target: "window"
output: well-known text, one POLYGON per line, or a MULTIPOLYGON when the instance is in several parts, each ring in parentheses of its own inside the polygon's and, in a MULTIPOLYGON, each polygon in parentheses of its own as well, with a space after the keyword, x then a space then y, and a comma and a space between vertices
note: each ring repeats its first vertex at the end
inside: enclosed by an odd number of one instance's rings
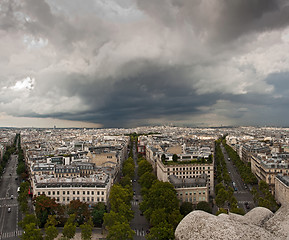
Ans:
POLYGON ((104 194, 103 190, 102 192, 101 192, 103 196, 104 194))
POLYGON ((59 191, 57 191, 57 195, 59 195, 59 191))
POLYGON ((104 202, 104 198, 102 196, 101 201, 104 202))
POLYGON ((60 200, 58 196, 57 199, 58 202, 60 200))
POLYGON ((87 199, 88 203, 90 199, 88 196, 87 199))
POLYGON ((83 195, 85 195, 85 191, 83 191, 83 195))
POLYGON ((77 195, 79 195, 79 193, 81 192, 77 191, 77 195))
POLYGON ((92 196, 91 201, 94 202, 94 198, 92 196))
POLYGON ((63 195, 65 195, 65 191, 63 191, 63 195))
POLYGON ((55 195, 55 191, 54 192, 53 190, 52 195, 55 195))
POLYGON ((40 194, 40 192, 38 192, 38 197, 40 194))
POLYGON ((68 196, 69 195, 69 191, 67 191, 68 196))
POLYGON ((91 194, 94 195, 94 191, 91 191, 91 194))
POLYGON ((75 191, 73 191, 73 195, 75 195, 75 191))
POLYGON ((99 191, 97 191, 97 195, 99 195, 99 191))
POLYGON ((63 202, 65 202, 65 197, 63 197, 63 202))
POLYGON ((91 194, 89 193, 91 192, 87 191, 87 195, 91 194))
POLYGON ((85 202, 85 197, 83 197, 83 202, 85 202))
POLYGON ((50 191, 48 191, 48 195, 50 195, 50 191))
POLYGON ((71 201, 70 200, 68 196, 67 198, 67 202, 71 201))

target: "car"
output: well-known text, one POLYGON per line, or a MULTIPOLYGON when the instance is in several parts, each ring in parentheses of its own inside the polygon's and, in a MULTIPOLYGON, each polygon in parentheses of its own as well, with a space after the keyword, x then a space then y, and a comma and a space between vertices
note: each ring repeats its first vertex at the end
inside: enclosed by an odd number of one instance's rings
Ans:
POLYGON ((14 197, 12 193, 11 198, 12 200, 14 197))
POLYGON ((246 209, 250 209, 250 206, 248 202, 243 203, 245 204, 246 209))
POLYGON ((133 191, 133 195, 136 195, 136 193, 137 192, 133 191))
POLYGON ((18 180, 17 176, 15 179, 16 180, 18 180))
POLYGON ((11 172, 9 175, 12 176, 11 172))
POLYGON ((11 211, 11 208, 9 206, 8 208, 8 213, 12 212, 11 211))

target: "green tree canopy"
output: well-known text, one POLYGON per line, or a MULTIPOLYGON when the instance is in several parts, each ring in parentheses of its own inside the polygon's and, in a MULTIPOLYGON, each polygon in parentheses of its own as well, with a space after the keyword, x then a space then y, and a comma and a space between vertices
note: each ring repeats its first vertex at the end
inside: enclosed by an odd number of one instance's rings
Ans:
POLYGON ((209 204, 208 202, 202 201, 198 203, 196 207, 196 210, 202 210, 209 213, 212 213, 212 209, 209 204))
POLYGON ((129 205, 131 200, 133 196, 132 192, 126 188, 124 188, 120 185, 118 184, 114 184, 111 189, 110 194, 109 201, 110 199, 111 210, 112 210, 116 212, 120 211, 118 209, 121 204, 124 203, 128 205, 129 205))
POLYGON ((71 214, 68 219, 64 226, 62 234, 62 236, 68 238, 66 239, 71 239, 75 236, 76 230, 76 223, 74 223, 75 219, 75 215, 73 214, 71 214))
POLYGON ((52 199, 43 194, 35 198, 35 209, 36 215, 40 223, 40 227, 43 227, 47 221, 48 215, 55 215, 59 206, 55 201, 55 199, 52 199))
POLYGON ((106 211, 106 207, 104 203, 100 202, 98 202, 93 208, 92 215, 92 219, 95 226, 100 227, 102 226, 104 214, 106 211))
POLYGON ((175 239, 174 236, 174 230, 173 226, 169 224, 166 222, 162 222, 156 226, 155 226, 150 229, 150 233, 145 237, 149 240, 171 240, 175 239))
POLYGON ((130 227, 129 223, 125 222, 118 222, 109 228, 109 232, 107 238, 109 240, 132 240, 135 233, 130 227))
POLYGON ((49 214, 48 219, 45 225, 45 240, 51 240, 55 239, 58 235, 58 231, 56 227, 55 227, 58 223, 54 215, 50 215, 49 214))
POLYGON ((153 182, 156 181, 156 177, 153 173, 149 172, 146 172, 139 178, 139 182, 142 188, 144 187, 148 189, 152 186, 153 182))
POLYGON ((89 219, 88 222, 84 223, 85 224, 80 225, 81 231, 82 229, 81 233, 81 236, 82 240, 90 240, 92 236, 93 223, 91 219, 89 219))
POLYGON ((138 168, 138 176, 141 177, 144 173, 148 172, 152 172, 152 170, 153 170, 151 165, 147 160, 144 160, 140 161, 138 165, 139 165, 138 168))
POLYGON ((75 214, 77 223, 78 225, 82 224, 87 221, 90 217, 90 212, 88 208, 88 204, 79 200, 72 200, 67 207, 68 207, 68 214, 75 214))
POLYGON ((182 202, 181 206, 180 207, 180 213, 184 216, 185 216, 194 210, 193 205, 191 202, 182 202))
POLYGON ((37 228, 36 224, 32 222, 33 223, 29 223, 25 225, 24 232, 20 238, 23 240, 42 240, 43 238, 41 230, 37 228))

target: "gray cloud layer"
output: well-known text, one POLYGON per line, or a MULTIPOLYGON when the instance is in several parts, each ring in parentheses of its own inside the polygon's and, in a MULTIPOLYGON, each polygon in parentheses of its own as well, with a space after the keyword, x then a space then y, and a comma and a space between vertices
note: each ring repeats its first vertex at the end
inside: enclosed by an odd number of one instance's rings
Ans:
POLYGON ((288 96, 289 48, 289 4, 284 0, 199 0, 195 1, 187 0, 174 1, 160 0, 78 1, 36 0, 3 0, 0 4, 0 80, 0 112, 15 116, 55 118, 99 123, 106 127, 133 126, 146 124, 173 123, 185 125, 254 124, 267 124, 288 125, 287 105, 289 101, 288 96))

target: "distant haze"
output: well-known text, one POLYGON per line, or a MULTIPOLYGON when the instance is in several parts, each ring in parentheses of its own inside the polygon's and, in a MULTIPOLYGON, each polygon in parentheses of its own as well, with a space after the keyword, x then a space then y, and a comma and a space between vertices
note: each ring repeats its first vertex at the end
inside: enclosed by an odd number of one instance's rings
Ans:
POLYGON ((54 125, 72 127, 131 127, 143 125, 166 124, 193 126, 246 125, 264 125, 289 126, 289 1, 285 0, 109 0, 100 1, 83 0, 0 0, 0 126, 18 126, 53 127, 54 125))

